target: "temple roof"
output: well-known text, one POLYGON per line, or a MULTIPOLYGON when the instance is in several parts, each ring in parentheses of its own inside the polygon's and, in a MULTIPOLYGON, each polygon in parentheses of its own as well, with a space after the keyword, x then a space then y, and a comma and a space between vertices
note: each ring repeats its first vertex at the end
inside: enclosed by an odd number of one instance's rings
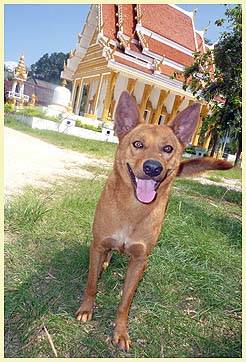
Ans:
POLYGON ((195 37, 193 25, 193 18, 192 13, 183 12, 181 8, 178 8, 171 5, 159 4, 147 5, 149 4, 141 4, 141 25, 145 28, 156 34, 166 38, 182 46, 187 48, 192 51, 196 51, 195 37))
POLYGON ((151 74, 160 78, 161 75, 171 77, 174 72, 181 72, 189 65, 193 63, 193 53, 196 51, 204 51, 205 47, 202 31, 196 31, 194 25, 193 12, 188 12, 175 5, 163 4, 125 4, 121 5, 107 4, 102 4, 98 5, 92 5, 85 25, 80 38, 73 58, 68 62, 66 72, 65 69, 61 77, 71 80, 79 64, 82 61, 93 35, 95 34, 95 29, 98 29, 97 42, 102 46, 104 50, 103 54, 108 61, 113 60, 110 65, 118 63, 132 68, 147 74, 151 74), (66 77, 70 70, 70 76, 66 77))

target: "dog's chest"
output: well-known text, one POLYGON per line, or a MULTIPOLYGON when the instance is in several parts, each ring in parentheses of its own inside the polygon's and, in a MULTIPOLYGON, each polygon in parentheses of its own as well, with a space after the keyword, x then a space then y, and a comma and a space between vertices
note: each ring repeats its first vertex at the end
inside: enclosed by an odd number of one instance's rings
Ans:
POLYGON ((130 236, 132 232, 132 228, 129 226, 122 226, 122 227, 115 231, 112 235, 113 242, 112 249, 124 252, 125 248, 132 243, 132 240, 130 236))

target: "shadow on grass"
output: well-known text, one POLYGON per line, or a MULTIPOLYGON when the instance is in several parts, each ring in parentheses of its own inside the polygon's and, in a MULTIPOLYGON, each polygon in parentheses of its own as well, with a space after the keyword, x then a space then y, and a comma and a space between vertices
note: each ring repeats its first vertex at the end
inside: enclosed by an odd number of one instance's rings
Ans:
POLYGON ((227 358, 242 358, 242 342, 241 338, 242 338, 241 334, 237 336, 228 334, 228 335, 219 334, 213 338, 205 338, 201 340, 200 346, 194 346, 194 353, 193 357, 214 358, 224 358, 225 354, 220 352, 221 344, 227 346, 227 358))
MULTIPOLYGON (((119 300, 119 296, 113 288, 123 283, 123 279, 116 275, 118 270, 122 270, 122 266, 126 263, 121 255, 114 256, 111 263, 110 273, 104 272, 99 280, 98 286, 99 290, 92 322, 85 324, 81 324, 75 320, 75 312, 79 307, 87 279, 89 260, 89 246, 79 244, 71 248, 67 248, 54 254, 48 262, 40 265, 38 269, 25 280, 18 289, 7 289, 5 293, 5 357, 39 357, 40 345, 40 330, 44 324, 58 336, 66 336, 63 347, 64 348, 58 357, 97 357, 101 355, 111 357, 120 356, 125 354, 115 349, 109 341, 112 333, 112 322, 115 318, 119 300), (65 331, 68 326, 64 324, 64 320, 73 330, 71 335, 65 331)), ((54 357, 47 343, 47 357, 54 357)), ((43 356, 45 347, 41 348, 43 356)))
MULTIPOLYGON (((78 243, 71 247, 55 252, 50 259, 42 264, 22 283, 18 289, 6 291, 5 307, 6 329, 6 348, 5 357, 53 357, 52 351, 45 336, 40 333, 40 329, 44 323, 52 336, 60 358, 91 357, 161 357, 157 344, 159 338, 163 338, 163 332, 155 337, 156 341, 152 346, 146 346, 146 350, 142 352, 141 340, 136 339, 134 345, 129 354, 120 351, 113 347, 109 340, 112 334, 112 322, 115 318, 117 308, 120 298, 119 291, 124 281, 126 261, 123 256, 116 254, 113 259, 109 269, 103 273, 98 285, 98 294, 93 321, 86 324, 80 324, 75 320, 74 315, 80 304, 80 300, 86 283, 88 271, 88 261, 89 249, 87 245, 82 245, 78 243)), ((240 357, 240 346, 238 335, 226 336, 222 333, 213 337, 199 337, 199 347, 192 343, 192 338, 187 329, 192 321, 184 321, 174 305, 172 309, 177 320, 173 326, 173 321, 164 321, 168 324, 163 326, 164 330, 173 328, 171 335, 167 331, 166 342, 172 344, 176 334, 178 339, 187 337, 187 341, 189 345, 189 351, 178 346, 176 351, 166 347, 169 357, 225 357, 240 357), (177 332, 175 325, 179 320, 186 324, 177 332)), ((135 300, 135 304, 144 307, 148 292, 143 290, 143 300, 135 300)), ((144 319, 142 327, 142 331, 148 331, 148 324, 144 319)), ((153 302, 155 301, 155 293, 153 285, 153 302)), ((163 319, 171 318, 170 312, 163 319)), ((138 308, 134 308, 133 320, 138 308)), ((132 335, 138 335, 139 331, 134 331, 132 335)), ((148 336, 146 340, 150 341, 152 337, 148 336)), ((155 333, 159 333, 159 325, 155 333)))

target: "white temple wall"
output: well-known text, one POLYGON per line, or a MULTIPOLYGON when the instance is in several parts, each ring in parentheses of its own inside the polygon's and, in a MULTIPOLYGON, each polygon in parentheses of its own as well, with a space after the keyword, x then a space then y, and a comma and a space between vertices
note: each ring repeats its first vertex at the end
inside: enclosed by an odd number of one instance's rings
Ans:
POLYGON ((114 120, 114 116, 115 112, 118 102, 120 96, 123 91, 127 90, 128 79, 129 78, 125 76, 121 74, 120 74, 116 81, 113 98, 115 100, 115 104, 114 111, 112 117, 113 121, 114 120))
POLYGON ((99 79, 92 79, 90 82, 90 87, 88 97, 89 101, 90 100, 93 98, 96 93, 99 81, 99 79))
POLYGON ((172 110, 173 104, 175 99, 175 95, 174 93, 170 93, 167 98, 165 102, 166 103, 164 103, 168 113, 170 114, 172 110))
POLYGON ((150 96, 149 99, 153 107, 153 109, 156 109, 157 107, 158 102, 160 94, 160 89, 158 88, 154 88, 152 91, 150 96))
POLYGON ((103 78, 103 79, 99 96, 97 107, 95 113, 98 118, 101 118, 102 116, 104 105, 104 100, 106 96, 106 92, 107 88, 108 80, 107 78, 103 78))
POLYGON ((113 98, 115 101, 117 103, 120 96, 123 91, 127 90, 128 79, 129 78, 125 76, 121 74, 120 74, 116 81, 114 92, 114 94, 113 98))
POLYGON ((133 94, 135 97, 138 104, 140 104, 142 98, 145 85, 144 83, 138 80, 137 80, 133 94))

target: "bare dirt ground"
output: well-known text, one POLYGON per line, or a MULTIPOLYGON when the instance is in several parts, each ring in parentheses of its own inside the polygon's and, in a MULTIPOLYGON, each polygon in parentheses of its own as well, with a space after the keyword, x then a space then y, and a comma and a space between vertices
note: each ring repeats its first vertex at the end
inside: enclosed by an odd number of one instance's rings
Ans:
MULTIPOLYGON (((241 192, 242 190, 242 188, 241 181, 236 179, 230 179, 222 177, 220 182, 216 182, 212 180, 206 178, 205 174, 204 176, 196 177, 192 179, 198 181, 202 184, 207 185, 212 185, 226 187, 227 189, 241 192)), ((209 176, 209 173, 208 174, 209 176)))
POLYGON ((8 197, 21 191, 27 185, 47 187, 51 183, 64 177, 77 177, 90 178, 94 175, 85 168, 89 166, 110 167, 108 162, 96 159, 77 152, 61 148, 15 130, 4 127, 4 147, 5 195, 8 197))
MULTIPOLYGON (((5 170, 5 193, 6 197, 13 195, 21 191, 24 187, 28 185, 46 187, 55 181, 67 177, 75 177, 92 178, 94 174, 85 169, 89 166, 103 167, 107 168, 110 167, 110 163, 87 156, 78 152, 60 148, 34 137, 12 129, 4 127, 4 148, 5 170)), ((205 175, 193 179, 205 184, 211 184, 225 187, 232 190, 241 191, 241 181, 232 179, 222 179, 221 182, 215 182, 206 178, 205 175)))

